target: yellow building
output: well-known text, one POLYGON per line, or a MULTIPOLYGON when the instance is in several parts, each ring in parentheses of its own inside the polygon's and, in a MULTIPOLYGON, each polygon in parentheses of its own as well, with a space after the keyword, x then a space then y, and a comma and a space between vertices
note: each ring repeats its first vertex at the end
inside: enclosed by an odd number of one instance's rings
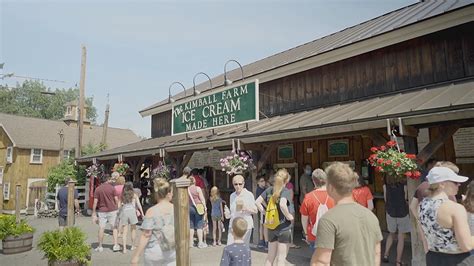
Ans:
MULTIPOLYGON (((64 119, 60 120, 48 120, 0 113, 0 182, 3 188, 0 197, 0 209, 7 213, 12 213, 15 209, 15 194, 16 186, 20 184, 20 208, 22 212, 34 206, 34 201, 37 196, 36 193, 44 193, 48 169, 60 163, 61 156, 67 158, 73 156, 72 151, 77 146, 77 117, 74 102, 69 102, 64 119), (61 150, 61 134, 65 140, 61 150)), ((108 128, 106 145, 108 149, 139 141, 139 137, 130 129, 108 128)), ((102 136, 103 128, 85 122, 83 133, 83 145, 91 144, 96 145, 100 144, 102 136)))

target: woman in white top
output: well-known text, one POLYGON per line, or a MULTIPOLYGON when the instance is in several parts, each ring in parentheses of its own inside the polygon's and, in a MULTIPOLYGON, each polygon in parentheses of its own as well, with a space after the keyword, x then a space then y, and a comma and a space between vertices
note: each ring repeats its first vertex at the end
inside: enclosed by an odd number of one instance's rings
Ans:
POLYGON ((427 177, 430 186, 429 190, 432 196, 424 198, 419 207, 419 218, 421 226, 428 244, 429 251, 426 255, 426 260, 427 266, 436 265, 457 265, 469 258, 469 252, 474 245, 474 237, 471 236, 469 226, 467 220, 467 214, 464 206, 452 201, 447 197, 457 195, 460 183, 466 182, 469 178, 460 176, 450 169, 445 167, 434 167, 430 171, 427 177))
MULTIPOLYGON (((252 215, 257 213, 257 209, 253 193, 244 188, 244 177, 241 175, 235 175, 232 180, 235 191, 230 196, 230 206, 231 216, 229 224, 232 224, 233 219, 237 217, 243 217, 247 222, 247 231, 244 236, 243 239, 246 244, 250 244, 250 238, 253 227, 253 220, 252 215)), ((230 227, 227 244, 228 245, 232 244, 234 241, 231 230, 233 229, 230 227)))
MULTIPOLYGON (((474 180, 472 181, 471 181, 467 188, 466 196, 463 200, 463 204, 466 209, 467 213, 468 221, 470 227, 471 235, 472 236, 474 236, 474 180)), ((472 250, 471 251, 471 255, 474 255, 474 249, 472 250)))

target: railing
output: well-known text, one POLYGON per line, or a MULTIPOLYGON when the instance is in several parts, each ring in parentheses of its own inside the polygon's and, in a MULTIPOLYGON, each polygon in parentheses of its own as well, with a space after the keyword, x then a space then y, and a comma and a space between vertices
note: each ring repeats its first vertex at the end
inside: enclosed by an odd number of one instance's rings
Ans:
MULTIPOLYGON (((51 193, 52 192, 47 192, 46 195, 46 203, 49 207, 50 206, 54 205, 54 210, 59 210, 58 202, 56 198, 58 192, 61 187, 57 184, 55 188, 55 192, 51 193)), ((75 188, 78 192, 78 200, 80 205, 85 205, 86 203, 86 199, 87 195, 86 190, 86 186, 76 186, 75 188)))

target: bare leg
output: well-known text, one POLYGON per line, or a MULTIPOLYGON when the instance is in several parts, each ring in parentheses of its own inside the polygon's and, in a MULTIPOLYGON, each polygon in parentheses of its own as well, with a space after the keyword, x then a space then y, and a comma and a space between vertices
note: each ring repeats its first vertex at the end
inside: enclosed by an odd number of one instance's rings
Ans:
POLYGON ((135 243, 136 237, 136 225, 130 225, 131 229, 131 240, 132 248, 138 243, 135 243))
POLYGON ((397 262, 401 262, 402 260, 403 251, 404 247, 404 238, 405 234, 400 232, 398 232, 398 236, 397 251, 397 255, 396 260, 397 262))
POLYGON ((104 235, 104 227, 99 227, 98 237, 99 247, 102 247, 104 235))
POLYGON ((277 255, 278 249, 278 244, 280 244, 276 241, 272 242, 270 242, 268 248, 268 252, 267 257, 265 261, 265 266, 272 266, 274 262, 277 255))
POLYGON ((190 247, 192 247, 194 243, 194 229, 190 229, 190 247))
POLYGON ((197 229, 198 243, 198 245, 202 243, 203 243, 203 230, 201 229, 197 229))
POLYGON ((123 249, 123 253, 125 254, 127 249, 126 247, 127 237, 128 225, 124 225, 120 228, 122 228, 122 235, 123 249))
POLYGON ((222 233, 222 224, 219 220, 217 223, 217 242, 218 240, 217 244, 218 242, 220 245, 222 233))
POLYGON ((387 238, 385 249, 384 256, 389 256, 390 249, 392 245, 394 236, 395 236, 395 233, 389 233, 388 237, 387 238))
POLYGON ((265 226, 263 230, 264 234, 264 239, 267 243, 268 241, 268 230, 265 226))
POLYGON ((214 221, 214 220, 212 221, 213 225, 213 245, 216 245, 216 236, 217 238, 216 234, 218 229, 218 223, 219 225, 218 221, 214 221))
POLYGON ((114 245, 118 245, 118 232, 117 228, 114 228, 113 231, 113 237, 114 245))
POLYGON ((278 243, 277 241, 278 245, 277 264, 279 266, 284 266, 286 261, 286 259, 290 245, 291 244, 282 243, 278 243))

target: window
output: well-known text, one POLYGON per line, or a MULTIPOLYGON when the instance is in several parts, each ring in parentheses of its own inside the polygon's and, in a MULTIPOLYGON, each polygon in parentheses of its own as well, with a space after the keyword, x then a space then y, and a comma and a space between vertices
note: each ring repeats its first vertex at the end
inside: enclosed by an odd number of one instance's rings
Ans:
POLYGON ((10 183, 5 183, 3 186, 3 200, 7 201, 9 200, 10 192, 10 183))
POLYGON ((72 114, 72 110, 71 106, 67 106, 67 108, 66 115, 69 116, 72 114))
POLYGON ((6 157, 7 163, 13 163, 13 148, 12 146, 8 146, 7 148, 7 152, 6 157))
POLYGON ((31 152, 30 163, 37 163, 41 164, 42 162, 42 158, 43 154, 42 153, 42 149, 31 149, 31 152))
POLYGON ((3 167, 0 167, 0 184, 3 184, 3 174, 4 170, 3 167))
POLYGON ((68 160, 70 157, 70 150, 64 150, 63 153, 63 158, 64 160, 68 160))

